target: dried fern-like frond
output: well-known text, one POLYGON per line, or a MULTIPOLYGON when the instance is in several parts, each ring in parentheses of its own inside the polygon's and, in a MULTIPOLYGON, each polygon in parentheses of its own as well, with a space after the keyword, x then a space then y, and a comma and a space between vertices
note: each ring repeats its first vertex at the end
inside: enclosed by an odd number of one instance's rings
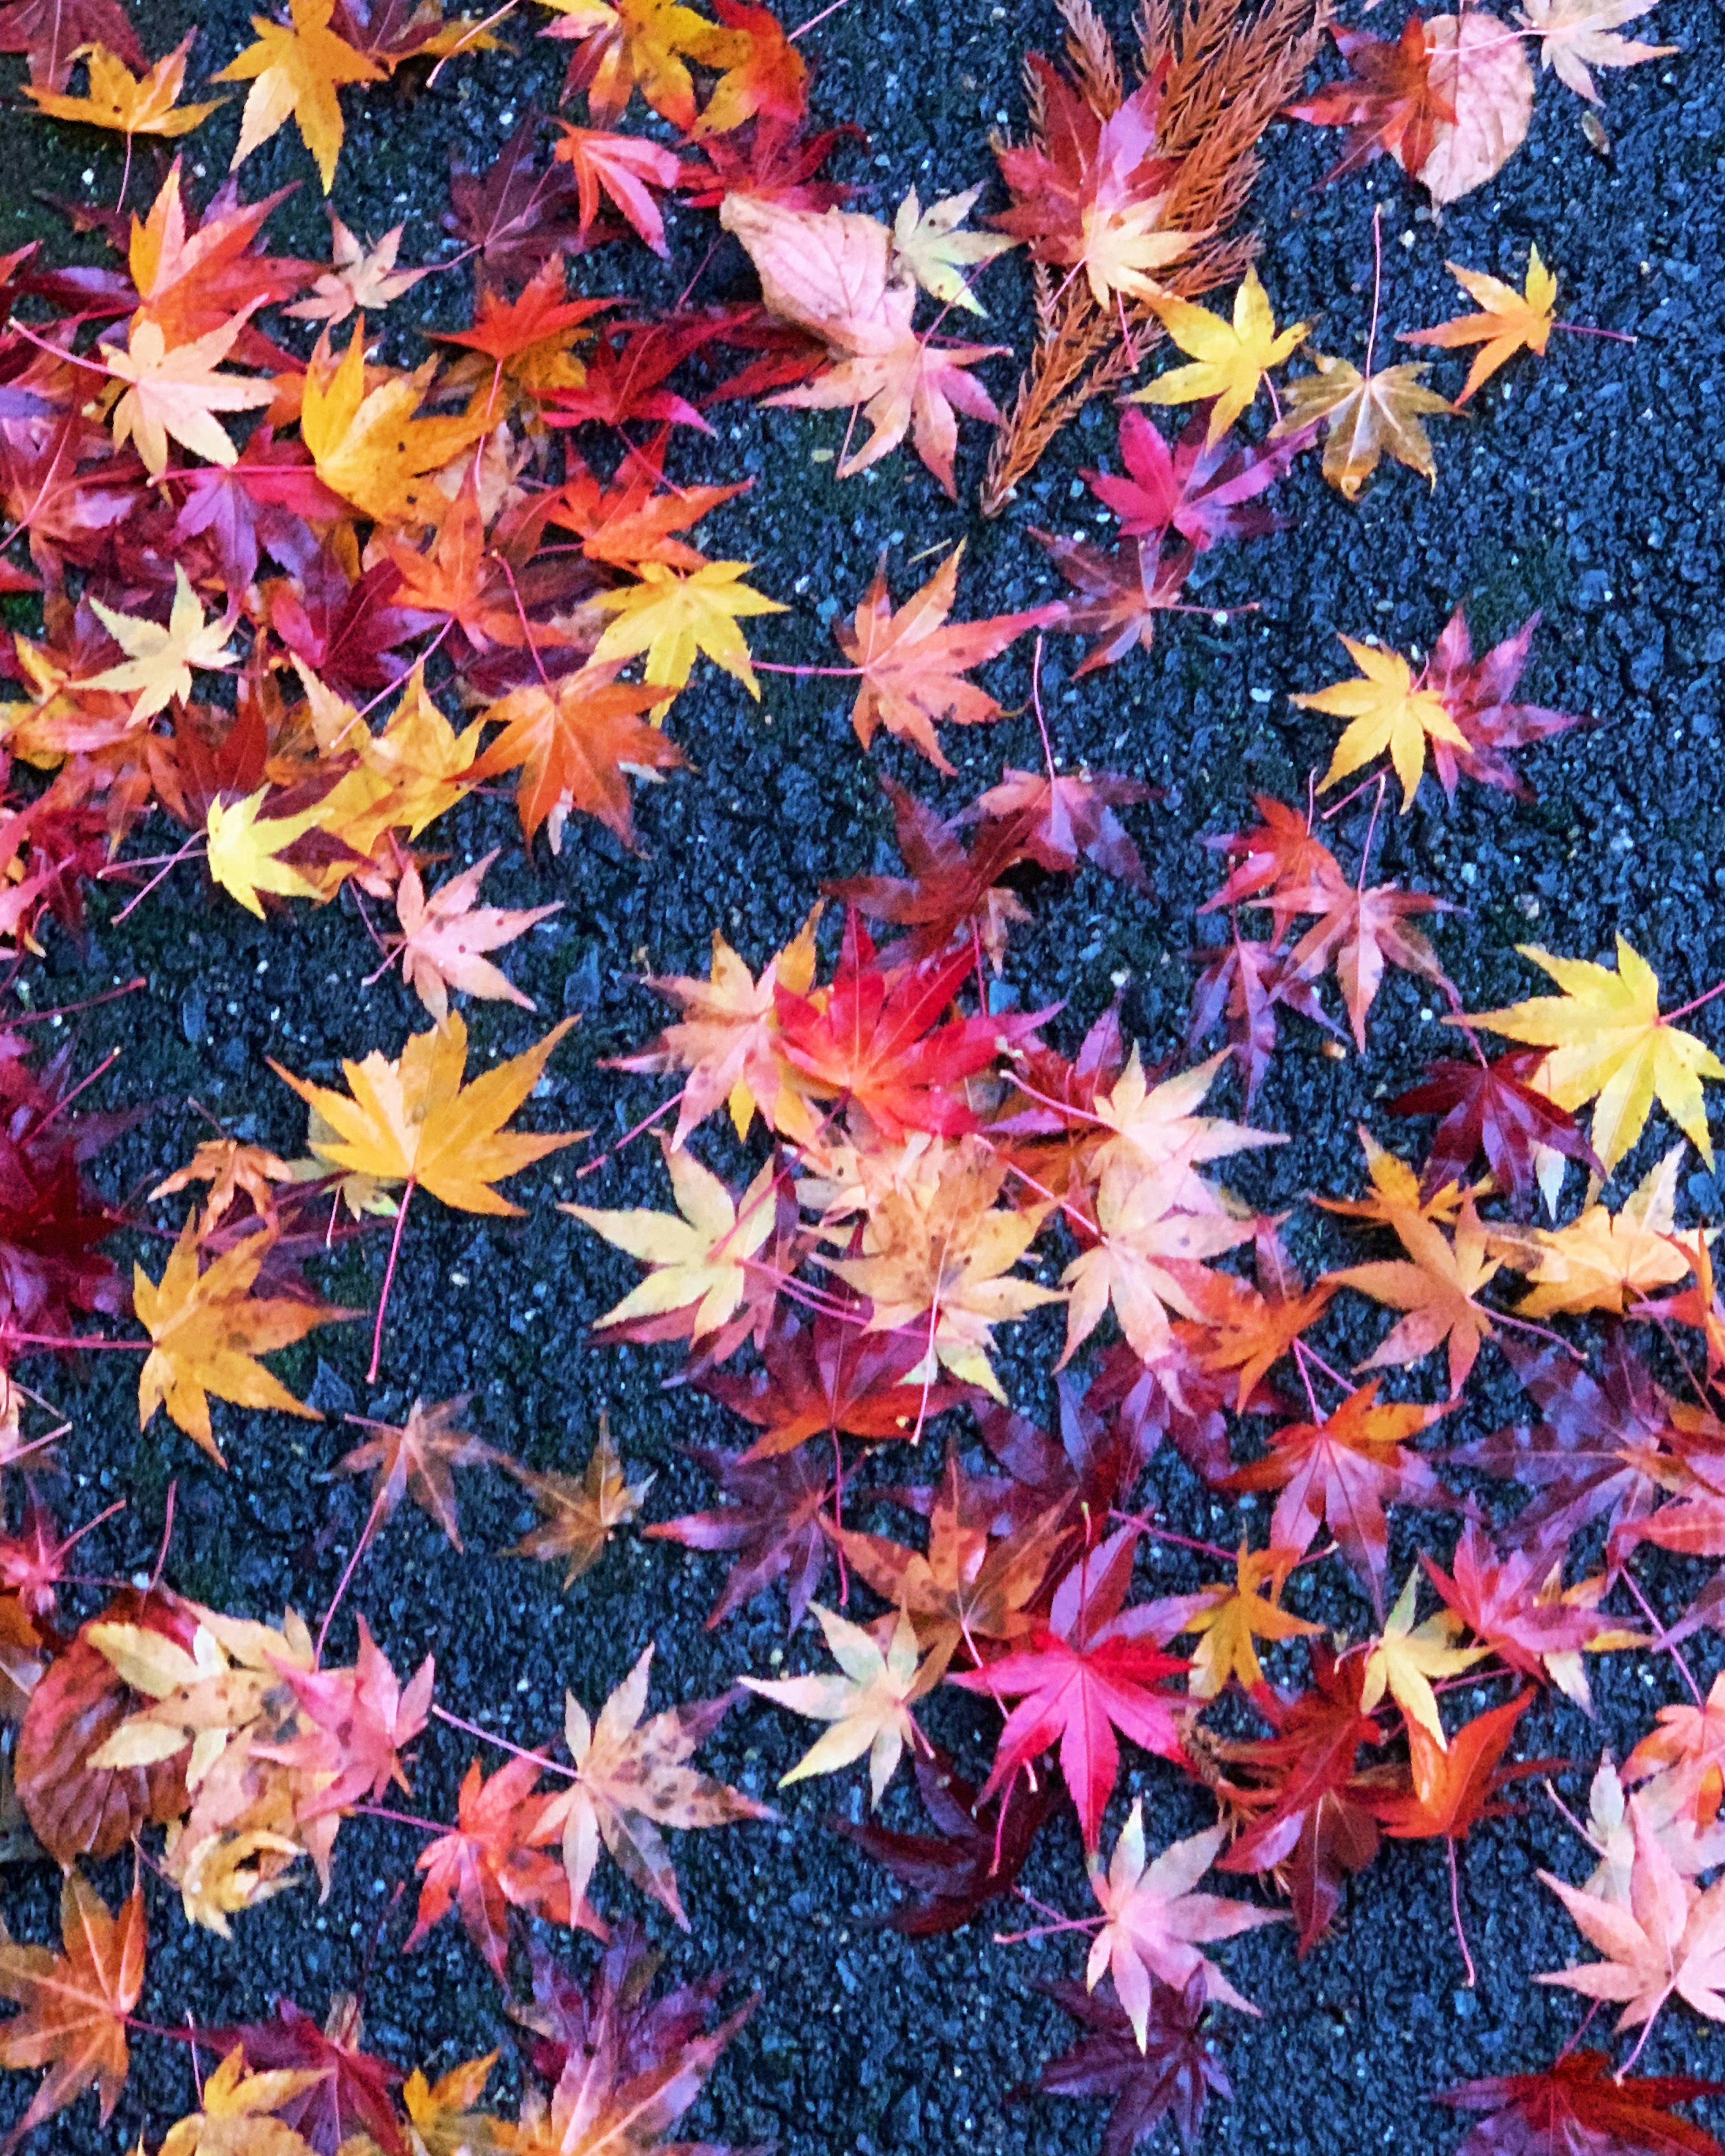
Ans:
MULTIPOLYGON (((1260 169, 1259 144, 1268 123, 1299 87, 1328 13, 1327 0, 1267 0, 1254 9, 1236 0, 1144 0, 1138 22, 1142 78, 1163 83, 1157 119, 1158 148, 1178 163, 1158 223, 1168 230, 1200 235, 1186 254, 1159 274, 1165 290, 1189 299, 1239 277, 1257 252, 1256 235, 1237 229, 1260 169)), ((1147 305, 1116 295, 1112 309, 1099 305, 1085 278, 1074 275, 1058 280, 1040 264, 1035 270, 1038 341, 994 443, 980 500, 984 515, 996 516, 1057 434, 1089 400, 1123 383, 1162 336, 1161 325, 1147 305)), ((1073 82, 1091 108, 1104 116, 1117 109, 1125 95, 1113 49, 1088 0, 1060 0, 1073 82)), ((1032 141, 1043 147, 1045 100, 1039 95, 1032 107, 1032 141)))
POLYGON ((1073 78, 1083 97, 1098 116, 1106 118, 1117 109, 1124 95, 1124 88, 1112 40, 1088 0, 1059 0, 1060 12, 1067 26, 1066 49, 1073 78))

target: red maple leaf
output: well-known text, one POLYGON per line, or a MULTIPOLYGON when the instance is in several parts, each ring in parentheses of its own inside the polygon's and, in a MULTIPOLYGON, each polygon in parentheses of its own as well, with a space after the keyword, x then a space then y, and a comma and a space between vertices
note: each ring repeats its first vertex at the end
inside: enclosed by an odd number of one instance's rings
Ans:
POLYGON ((890 922, 911 932, 902 945, 895 944, 881 955, 885 965, 921 960, 944 952, 960 937, 968 945, 973 934, 999 969, 1009 928, 1030 918, 1021 901, 999 881, 1024 855, 1024 834, 1017 819, 984 819, 968 850, 958 838, 956 825, 946 822, 930 806, 889 778, 880 783, 893 807, 898 850, 911 875, 907 878, 868 876, 827 882, 822 891, 870 920, 890 922))
POLYGON ((553 162, 542 172, 533 169, 542 116, 530 108, 481 178, 457 168, 451 172, 449 208, 442 219, 444 230, 475 249, 482 291, 495 284, 507 289, 522 285, 566 249, 579 251, 579 227, 576 179, 567 167, 553 162))
POLYGON ((716 1448, 691 1447, 689 1455, 716 1480, 726 1502, 719 1508, 651 1525, 644 1531, 649 1538, 671 1540, 694 1549, 735 1553, 726 1584, 706 1622, 710 1630, 780 1578, 787 1582, 790 1630, 800 1625, 828 1562, 828 1543, 822 1521, 832 1490, 830 1464, 812 1447, 761 1457, 726 1454, 716 1448))
POLYGON ((1421 1194, 1428 1199, 1450 1181, 1465 1182, 1481 1153, 1517 1216, 1525 1218, 1532 1207, 1538 1180, 1538 1149, 1548 1148, 1578 1162, 1603 1178, 1604 1171, 1572 1115, 1556 1106, 1530 1082, 1545 1058, 1544 1050, 1517 1049, 1490 1063, 1440 1058, 1428 1064, 1425 1081, 1388 1103, 1391 1112, 1406 1116, 1436 1115, 1440 1118, 1421 1175, 1421 1194))
POLYGON ((821 1003, 777 987, 774 1004, 784 1053, 820 1097, 837 1098, 863 1111, 890 1143, 916 1129, 954 1137, 976 1128, 975 1116, 958 1090, 960 1082, 993 1062, 1003 1040, 1024 1029, 1023 1022, 980 1017, 937 1023, 974 961, 968 947, 889 971, 882 968, 859 916, 849 917, 839 968, 821 1003))
POLYGON ((1342 885, 1339 889, 1326 881, 1300 894, 1285 892, 1265 903, 1318 916, 1287 955, 1286 972, 1290 980, 1312 983, 1333 968, 1358 1049, 1364 1051, 1366 1019, 1388 964, 1414 973, 1434 983, 1457 1010, 1461 1001, 1425 936, 1409 925, 1412 917, 1454 910, 1450 902, 1425 893, 1403 891, 1392 882, 1374 886, 1342 885))
POLYGON ((557 1837, 542 1826, 548 1799, 536 1790, 541 1768, 534 1759, 516 1758, 486 1779, 477 1760, 470 1764, 458 1794, 458 1825, 424 1849, 415 1867, 424 1874, 414 1925, 404 1948, 413 1949, 453 1907, 457 1905, 467 1933, 501 1981, 506 1981, 509 1908, 513 1906, 566 1925, 578 1922, 591 1929, 598 1922, 584 1907, 572 1910, 568 1880, 562 1862, 545 1854, 543 1844, 557 1837))
POLYGON ((1250 1786, 1230 1796, 1243 1804, 1250 1823, 1218 1862, 1217 1869, 1238 1874, 1278 1872, 1287 1878, 1302 1956, 1327 1929, 1338 1910, 1343 1876, 1365 1869, 1376 1855, 1380 1835, 1369 1801, 1373 1786, 1357 1772, 1359 1747, 1383 1742, 1381 1727, 1360 1708, 1366 1658, 1357 1655, 1339 1661, 1323 1645, 1311 1645, 1312 1686, 1288 1702, 1264 1687, 1254 1700, 1274 1726, 1271 1738, 1221 1746, 1222 1757, 1246 1771, 1250 1786))
POLYGON ((1241 1070, 1248 1112, 1266 1073, 1277 1041, 1276 1009, 1288 1008, 1331 1033, 1340 1031, 1320 1004, 1313 985, 1289 973, 1286 949, 1273 941, 1242 938, 1236 923, 1230 940, 1210 952, 1194 952, 1205 960, 1194 983, 1193 1008, 1189 1019, 1188 1044, 1195 1050, 1221 1024, 1241 1070))
POLYGON ((546 424, 557 428, 573 427, 590 421, 617 429, 634 420, 690 427, 711 434, 711 428, 688 398, 663 386, 677 367, 716 336, 715 326, 708 318, 697 316, 609 326, 585 358, 585 378, 578 387, 557 388, 545 401, 546 424))
POLYGON ((25 55, 31 85, 58 92, 64 90, 81 49, 100 44, 126 63, 134 74, 142 75, 149 64, 131 21, 116 0, 11 0, 0 12, 0 52, 25 55))
POLYGON ((1523 1550, 1499 1557, 1476 1522, 1470 1519, 1457 1543, 1450 1573, 1424 1553, 1420 1560, 1439 1595, 1479 1641, 1489 1647, 1508 1668, 1543 1684, 1550 1680, 1545 1656, 1583 1651, 1600 1632, 1613 1629, 1612 1621, 1580 1603, 1539 1599, 1551 1568, 1541 1553, 1523 1550))
POLYGON ((1534 798, 1531 788, 1505 762, 1502 752, 1551 737, 1583 722, 1579 716, 1512 701, 1542 617, 1538 611, 1476 661, 1463 608, 1457 608, 1435 643, 1419 685, 1439 695, 1447 712, 1471 746, 1465 752, 1435 736, 1430 737, 1434 765, 1447 796, 1452 800, 1458 774, 1506 791, 1525 802, 1534 798))
POLYGON ((1067 2051, 1045 2066, 1034 2083, 1012 2094, 1018 2098, 1034 2093, 1088 2099, 1111 2096, 1114 2102, 1100 2143, 1100 2156, 1129 2156, 1165 2117, 1173 2118, 1187 2156, 1196 2148, 1209 2097, 1233 2097, 1232 2083, 1204 2037, 1207 2001, 1203 1972, 1197 1972, 1181 1991, 1161 1983, 1151 1993, 1142 2044, 1106 1977, 1093 1993, 1073 1979, 1032 1979, 1034 1987, 1081 2025, 1086 2033, 1067 2051))
POLYGON ((1116 808, 1162 798, 1161 789, 1119 774, 1030 773, 1008 767, 999 783, 984 792, 954 820, 960 825, 982 819, 1015 824, 1024 857, 1055 873, 1072 873, 1084 859, 1147 896, 1151 886, 1138 847, 1114 813, 1116 808))
POLYGON ((1201 552, 1220 541, 1248 539, 1268 535, 1285 523, 1257 500, 1286 474, 1303 443, 1287 439, 1256 450, 1225 435, 1212 446, 1208 441, 1208 419, 1201 412, 1190 421, 1173 448, 1143 413, 1126 408, 1121 415, 1118 449, 1127 473, 1122 478, 1086 469, 1081 474, 1096 498, 1122 519, 1122 536, 1147 538, 1158 545, 1163 534, 1172 529, 1201 552))
POLYGON ((786 208, 819 213, 848 202, 855 192, 854 187, 816 177, 839 144, 848 139, 865 146, 868 138, 851 124, 805 136, 796 125, 763 116, 747 133, 713 136, 701 144, 707 164, 684 163, 683 182, 691 207, 717 208, 727 193, 747 196, 786 208))
POLYGON ((1455 2152, 1455 2156, 1722 2156, 1719 2142, 1699 2127, 1673 2114, 1673 2106, 1725 2093, 1725 2083, 1686 2076, 1635 2077, 1614 2072, 1610 2060, 1594 2051, 1567 2051, 1550 2067, 1534 2072, 1477 2079, 1440 2093, 1432 2099, 1455 2109, 1484 2113, 1455 2152))
POLYGON ((1520 1719, 1536 1696, 1525 1691, 1507 1702, 1476 1715, 1449 1736, 1447 1747, 1440 1747, 1423 1724, 1409 1720, 1411 1786, 1374 1799, 1374 1809, 1382 1830, 1392 1838, 1465 1840, 1479 1819, 1506 1816, 1511 1807, 1499 1800, 1499 1792, 1514 1781, 1557 1770, 1567 1763, 1548 1758, 1503 1765, 1501 1759, 1520 1719))
POLYGON ((1119 1760, 1116 1729, 1144 1748, 1169 1759, 1183 1757, 1174 1699, 1160 1687, 1189 1666, 1154 1641, 1144 1609, 1122 1610, 1140 1529, 1129 1524, 1082 1557, 1055 1589, 1047 1622, 1026 1645, 947 1681, 967 1690, 1019 1702, 1007 1716, 983 1796, 993 1796, 1043 1752, 1058 1743, 1060 1773, 1076 1808, 1086 1851, 1097 1849, 1105 1809, 1117 1779, 1119 1760))
POLYGON ((1266 1457, 1231 1472, 1224 1486, 1237 1491, 1279 1491, 1270 1532, 1271 1545, 1302 1553, 1310 1548, 1320 1525, 1327 1523, 1353 1570, 1368 1583, 1375 1603, 1379 1602, 1388 1553, 1388 1529, 1384 1507, 1391 1501, 1440 1506, 1450 1501, 1428 1461, 1407 1450, 1407 1440, 1436 1421, 1448 1407, 1378 1401, 1376 1378, 1352 1392, 1328 1417, 1317 1422, 1289 1424, 1272 1433, 1266 1457))
POLYGON ((1350 131, 1343 157, 1323 176, 1326 185, 1361 168, 1380 154, 1389 154, 1409 174, 1417 174, 1430 157, 1440 124, 1455 125, 1455 109, 1431 81, 1432 45, 1425 21, 1416 13, 1405 22, 1399 37, 1393 42, 1357 30, 1330 25, 1330 33, 1353 78, 1321 89, 1310 98, 1286 108, 1288 116, 1320 126, 1343 126, 1350 131))
POLYGON ((806 1326, 781 1316, 762 1353, 762 1368, 747 1377, 714 1372, 700 1379, 701 1388, 762 1432, 739 1459, 747 1463, 793 1451, 815 1436, 841 1435, 872 1443, 910 1438, 931 1417, 971 1397, 968 1388, 953 1383, 904 1383, 905 1374, 926 1356, 927 1340, 916 1332, 867 1332, 852 1318, 822 1311, 806 1326))
MULTIPOLYGON (((1253 801, 1261 822, 1249 831, 1224 833, 1205 839, 1206 846, 1227 856, 1231 864, 1229 876, 1199 910, 1212 912, 1256 899, 1274 899, 1285 891, 1305 891, 1308 886, 1346 890, 1348 882, 1333 854, 1315 836, 1307 814, 1272 798, 1259 795, 1253 801)), ((1296 906, 1276 918, 1278 933, 1286 928, 1288 920, 1304 909, 1296 906)))

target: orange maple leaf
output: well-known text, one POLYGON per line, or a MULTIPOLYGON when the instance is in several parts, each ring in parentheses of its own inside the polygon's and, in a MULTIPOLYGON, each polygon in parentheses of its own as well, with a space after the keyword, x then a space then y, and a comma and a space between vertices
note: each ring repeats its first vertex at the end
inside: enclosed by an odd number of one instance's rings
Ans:
POLYGON ((8 2139, 9 2148, 92 2086, 97 2089, 103 2123, 110 2118, 130 2069, 126 2021, 141 1996, 146 1955, 146 1919, 141 1887, 136 1886, 116 1917, 75 1869, 64 1881, 60 1908, 63 1952, 14 1943, 0 1924, 0 1995, 17 2002, 24 2010, 0 2026, 0 2066, 16 2070, 47 2066, 49 2072, 8 2139))
POLYGON ((685 762, 677 746, 640 716, 661 701, 661 691, 644 685, 618 681, 615 665, 590 663, 549 683, 531 682, 491 704, 483 716, 505 728, 472 767, 475 781, 521 768, 516 806, 527 843, 548 823, 552 854, 560 853, 565 822, 572 809, 593 816, 632 847, 634 835, 626 774, 649 780, 685 762))
POLYGON ((1050 624, 1064 612, 1058 603, 969 623, 948 624, 963 547, 962 542, 911 599, 894 613, 883 562, 852 623, 835 627, 835 639, 863 677, 851 717, 859 739, 866 750, 880 726, 912 744, 947 776, 954 772, 934 736, 933 721, 944 719, 968 726, 999 717, 1002 707, 992 695, 962 677, 968 669, 997 655, 1025 630, 1050 624))

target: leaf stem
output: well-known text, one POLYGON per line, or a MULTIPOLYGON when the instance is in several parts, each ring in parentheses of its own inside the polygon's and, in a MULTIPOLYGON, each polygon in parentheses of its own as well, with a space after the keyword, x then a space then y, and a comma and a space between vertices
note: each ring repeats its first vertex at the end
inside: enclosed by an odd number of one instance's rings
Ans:
POLYGON ((1476 1971, 1464 1930, 1461 1905, 1456 1842, 1453 1835, 1445 1836, 1449 1871, 1452 1917, 1456 1938, 1465 1967, 1465 1988, 1471 1990, 1476 1987, 1476 1971))
POLYGON ((381 1356, 381 1342, 384 1317, 395 1272, 403 1228, 416 1183, 411 1176, 406 1182, 398 1211, 377 1309, 371 1359, 367 1378, 368 1385, 377 1381, 381 1356))

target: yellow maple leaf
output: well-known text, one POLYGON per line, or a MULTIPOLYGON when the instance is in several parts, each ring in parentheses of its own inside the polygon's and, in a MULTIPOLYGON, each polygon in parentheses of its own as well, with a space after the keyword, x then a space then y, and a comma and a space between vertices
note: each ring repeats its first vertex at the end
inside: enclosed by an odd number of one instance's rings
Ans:
POLYGON ((254 15, 251 25, 258 40, 211 79, 216 81, 251 81, 230 169, 234 169, 292 118, 318 167, 325 194, 330 192, 345 130, 336 90, 342 85, 382 80, 386 71, 329 28, 334 0, 290 0, 290 23, 285 26, 254 15))
POLYGON ((236 2045, 203 2082, 199 2111, 178 2121, 170 2130, 158 2156, 311 2156, 311 2147, 300 2135, 270 2114, 317 2086, 326 2076, 310 2069, 279 2069, 249 2075, 243 2048, 236 2045))
MULTIPOLYGON (((374 737, 352 709, 333 697, 308 670, 300 670, 312 696, 314 721, 329 737, 328 746, 357 756, 357 762, 305 816, 305 822, 337 839, 357 857, 371 857, 387 831, 397 830, 410 840, 468 793, 484 723, 477 720, 458 734, 426 690, 422 669, 417 665, 383 729, 374 737)), ((337 860, 320 873, 318 889, 327 898, 360 861, 337 860)))
POLYGON ((663 564, 644 561, 639 566, 638 583, 596 594, 595 603, 613 615, 592 655, 594 664, 625 660, 645 652, 644 682, 671 691, 652 710, 655 723, 668 711, 675 695, 687 684, 696 654, 703 653, 739 681, 757 701, 760 695, 747 645, 737 624, 739 619, 786 610, 783 606, 740 582, 752 565, 739 562, 711 562, 685 576, 663 564))
POLYGON ((1398 653, 1373 647, 1343 635, 1340 639, 1359 670, 1359 677, 1290 699, 1297 706, 1348 720, 1322 784, 1327 790, 1386 750, 1403 788, 1402 813, 1410 810, 1424 769, 1428 737, 1466 752, 1471 746, 1435 691, 1416 685, 1409 663, 1398 653))
POLYGON ((1684 1153, 1681 1142, 1653 1167, 1615 1215, 1595 1202, 1575 1220, 1556 1230, 1500 1229, 1497 1241, 1509 1263, 1529 1280, 1532 1291, 1516 1306, 1517 1315, 1534 1318, 1595 1311, 1621 1315, 1654 1291, 1681 1281, 1695 1266, 1695 1249, 1674 1232, 1677 1173, 1684 1153))
POLYGON ((693 1308, 692 1340, 697 1340, 726 1325, 740 1308, 748 1288, 748 1265, 773 1232, 776 1219, 775 1168, 769 1161, 737 1201, 721 1180, 686 1151, 665 1149, 665 1162, 681 1218, 644 1208, 608 1211, 567 1202, 559 1206, 610 1242, 653 1268, 649 1276, 595 1322, 596 1328, 693 1308))
POLYGON ((368 1382, 375 1382, 381 1356, 382 1329, 397 1255, 413 1192, 421 1188, 455 1210, 519 1218, 521 1209, 501 1198, 491 1186, 585 1135, 579 1132, 526 1133, 503 1129, 537 1084, 550 1055, 575 1020, 563 1019, 534 1047, 464 1085, 469 1035, 459 1013, 452 1013, 443 1025, 410 1039, 395 1061, 374 1050, 360 1063, 343 1060, 348 1095, 298 1078, 271 1060, 270 1068, 301 1097, 332 1136, 311 1135, 312 1152, 344 1175, 369 1177, 380 1188, 403 1186, 377 1312, 368 1382))
POLYGON ((88 86, 84 96, 74 96, 27 82, 20 86, 40 111, 62 120, 86 124, 131 136, 141 135, 174 138, 189 133, 226 100, 218 99, 179 108, 177 102, 183 85, 187 56, 198 32, 193 28, 178 46, 136 77, 123 60, 99 42, 87 48, 88 86))
POLYGON ((225 803, 218 796, 208 805, 206 824, 206 863, 213 880, 258 919, 265 918, 259 893, 316 899, 321 895, 318 886, 298 868, 279 858, 285 850, 305 834, 315 819, 315 811, 302 811, 290 818, 268 818, 262 813, 270 789, 267 785, 239 803, 225 803))
POLYGON ((1129 402, 1165 407, 1214 399, 1206 439, 1211 447, 1255 401, 1261 382, 1302 343, 1313 325, 1303 321, 1277 331, 1266 294, 1255 269, 1249 269, 1235 296, 1231 322, 1170 294, 1152 295, 1150 303, 1173 343, 1195 363, 1172 369, 1131 396, 1129 402))
POLYGON ((1296 1553, 1285 1549, 1252 1550, 1241 1540, 1235 1582, 1219 1582, 1208 1589, 1180 1630, 1198 1638, 1189 1677, 1189 1691, 1198 1699, 1218 1697, 1233 1676, 1248 1692, 1264 1678, 1255 1645, 1256 1637, 1279 1640, 1320 1634, 1323 1628, 1280 1607, 1276 1598, 1296 1559, 1296 1553))
POLYGON ((175 562, 175 593, 167 625, 110 608, 92 595, 89 603, 105 629, 127 654, 126 661, 86 679, 84 688, 138 692, 131 716, 135 724, 157 715, 175 699, 191 696, 193 670, 222 670, 233 664, 238 654, 225 641, 237 619, 237 609, 208 621, 182 564, 175 562))
POLYGON ((1423 386, 1427 364, 1400 364, 1364 375, 1350 361, 1314 352, 1315 373, 1293 380, 1286 388, 1285 415, 1271 430, 1271 440, 1284 439, 1320 424, 1326 432, 1322 470, 1325 480, 1353 501, 1386 454, 1435 484, 1435 464, 1424 418, 1452 410, 1448 400, 1423 386))
POLYGON ((743 1675, 742 1685, 799 1715, 833 1725, 780 1780, 781 1787, 814 1776, 830 1774, 867 1754, 870 1761, 871 1804, 876 1805, 901 1757, 904 1743, 919 1735, 908 1704, 916 1696, 919 1672, 916 1630, 904 1608, 899 1608, 885 1649, 873 1632, 811 1603, 839 1673, 767 1681, 743 1675))
POLYGON ((127 385, 113 408, 111 418, 116 449, 132 440, 150 476, 156 477, 166 468, 170 438, 196 455, 224 466, 235 463, 239 452, 213 414, 267 405, 275 393, 270 382, 220 373, 218 369, 253 309, 248 305, 228 321, 189 342, 168 346, 161 324, 141 316, 133 317, 126 349, 103 342, 99 351, 110 376, 127 385))
POLYGON ((255 1358, 296 1342, 316 1327, 356 1314, 330 1305, 284 1297, 254 1298, 249 1292, 274 1238, 264 1232, 246 1237, 200 1271, 195 1216, 189 1216, 158 1282, 134 1265, 134 1311, 154 1343, 141 1372, 138 1398, 140 1427, 146 1425, 159 1406, 220 1466, 225 1464, 212 1435, 208 1394, 241 1406, 272 1409, 314 1420, 320 1416, 302 1404, 255 1358))
POLYGON ((1536 946, 1517 946, 1522 955, 1549 975, 1562 992, 1449 1022, 1486 1028, 1507 1039, 1549 1050, 1532 1081, 1557 1106, 1571 1112, 1595 1100, 1590 1134, 1594 1148, 1609 1174, 1638 1142, 1656 1097, 1712 1168, 1713 1155, 1702 1088, 1702 1079, 1725 1079, 1725 1066, 1705 1043, 1660 1014, 1658 976, 1620 933, 1616 940, 1616 971, 1594 962, 1558 957, 1536 946))
POLYGON ((431 362, 410 374, 375 369, 369 388, 364 359, 365 322, 361 316, 338 363, 333 360, 326 330, 313 352, 305 380, 300 429, 321 480, 367 517, 393 526, 436 524, 447 508, 447 497, 429 480, 487 430, 486 413, 414 417, 435 369, 431 362))
POLYGON ((1543 357, 1553 327, 1558 282, 1532 246, 1522 292, 1497 278, 1450 263, 1445 265, 1481 311, 1455 319, 1425 330, 1401 333, 1399 341, 1448 349, 1478 345, 1467 379, 1452 408, 1459 409, 1491 375, 1522 348, 1543 357))
POLYGON ((313 1151, 337 1170, 368 1175, 382 1184, 418 1187, 457 1210, 518 1218, 521 1209, 500 1197, 490 1186, 574 1141, 581 1134, 507 1132, 502 1127, 532 1092, 552 1051, 576 1021, 565 1019, 531 1050, 463 1084, 469 1040, 462 1016, 454 1012, 444 1025, 409 1039, 399 1059, 390 1060, 375 1050, 359 1063, 343 1060, 349 1095, 317 1086, 272 1063, 270 1066, 325 1122, 335 1136, 313 1141, 313 1151))
POLYGON ((429 2085, 418 2067, 410 2074, 401 2092, 402 2102, 418 2141, 430 2156, 461 2156, 465 2150, 475 2156, 502 2143, 498 2138, 501 2123, 475 2110, 498 2056, 495 2051, 459 2064, 429 2085))
POLYGON ((1460 1619, 1446 1608, 1417 1625, 1414 1621, 1420 1572, 1417 1567, 1411 1573, 1379 1635, 1368 1650, 1362 1686, 1360 1711, 1368 1715, 1389 1691, 1409 1720, 1428 1732, 1440 1750, 1448 1748, 1430 1680, 1461 1674, 1484 1657, 1486 1648, 1459 1649, 1452 1644, 1462 1629, 1460 1619))

